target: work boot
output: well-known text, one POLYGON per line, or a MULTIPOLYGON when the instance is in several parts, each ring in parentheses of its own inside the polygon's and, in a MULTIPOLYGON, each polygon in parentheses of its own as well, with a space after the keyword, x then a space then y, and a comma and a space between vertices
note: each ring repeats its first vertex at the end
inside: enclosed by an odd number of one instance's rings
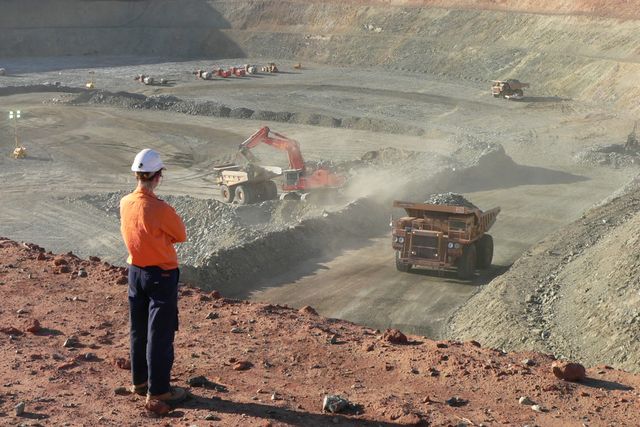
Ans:
POLYGON ((164 402, 168 404, 175 404, 181 402, 186 399, 187 394, 185 389, 180 387, 175 387, 170 387, 170 391, 163 394, 157 395, 147 395, 147 402, 154 400, 158 400, 164 402))
POLYGON ((142 396, 146 396, 148 392, 148 385, 146 382, 138 385, 131 385, 128 390, 132 393, 134 393, 142 396))

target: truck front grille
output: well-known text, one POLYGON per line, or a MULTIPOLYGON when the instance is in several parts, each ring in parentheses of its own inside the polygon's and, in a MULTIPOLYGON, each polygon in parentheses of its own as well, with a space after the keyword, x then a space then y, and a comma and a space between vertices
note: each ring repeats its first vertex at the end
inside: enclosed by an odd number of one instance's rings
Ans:
POLYGON ((412 237, 411 246, 411 253, 412 257, 420 258, 433 259, 438 259, 438 240, 437 236, 433 236, 417 235, 414 234, 412 237))

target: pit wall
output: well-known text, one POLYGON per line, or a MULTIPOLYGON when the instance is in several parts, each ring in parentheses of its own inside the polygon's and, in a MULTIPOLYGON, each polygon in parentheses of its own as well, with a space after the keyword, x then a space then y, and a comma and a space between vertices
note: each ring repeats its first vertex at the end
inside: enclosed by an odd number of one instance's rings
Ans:
MULTIPOLYGON (((484 82, 492 79, 514 77, 532 83, 530 95, 555 96, 610 103, 625 108, 638 109, 635 101, 640 94, 640 34, 637 30, 638 11, 626 5, 600 4, 594 2, 539 2, 519 1, 509 5, 514 10, 531 10, 537 13, 468 9, 474 7, 492 7, 488 1, 460 1, 453 3, 458 9, 437 8, 444 2, 430 1, 395 2, 395 7, 369 2, 319 2, 248 0, 220 1, 192 0, 115 1, 27 0, 5 0, 0 18, 0 57, 46 55, 127 54, 173 57, 212 56, 217 58, 246 56, 354 66, 384 66, 390 69, 427 73, 445 78, 484 82), (614 18, 592 16, 599 11, 614 18), (616 14, 630 19, 615 19, 616 14)), ((497 10, 507 6, 493 5, 497 10)))

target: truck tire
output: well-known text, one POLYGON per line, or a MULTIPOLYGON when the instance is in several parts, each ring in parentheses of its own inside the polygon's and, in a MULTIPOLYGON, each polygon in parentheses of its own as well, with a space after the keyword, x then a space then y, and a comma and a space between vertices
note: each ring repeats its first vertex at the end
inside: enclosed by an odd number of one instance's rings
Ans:
POLYGON ((476 243, 477 247, 477 267, 480 269, 487 269, 491 267, 493 257, 494 247, 492 236, 488 234, 484 234, 476 243))
POLYGON ((248 185, 238 185, 235 190, 235 198, 239 205, 245 205, 253 203, 254 199, 252 191, 252 187, 248 185))
POLYGON ((277 187, 276 183, 273 181, 267 181, 264 183, 265 191, 265 200, 274 200, 278 198, 278 194, 277 187))
POLYGON ((405 263, 400 260, 400 255, 399 251, 396 251, 396 266, 397 270, 403 272, 407 272, 411 271, 412 267, 413 266, 409 263, 405 263))
POLYGON ((457 266, 457 274, 460 279, 464 280, 468 280, 472 278, 475 272, 477 261, 477 255, 476 248, 475 244, 470 244, 463 249, 462 256, 458 259, 457 266))
POLYGON ((523 96, 523 91, 521 89, 517 89, 513 92, 517 95, 521 97, 523 96))
POLYGON ((266 187, 264 182, 259 182, 251 185, 247 184, 247 186, 250 186, 250 192, 252 196, 252 199, 250 203, 258 203, 266 200, 266 187))
POLYGON ((232 203, 235 197, 235 191, 231 189, 226 185, 221 185, 220 190, 221 195, 223 199, 226 203, 232 203))
POLYGON ((281 193, 279 199, 282 200, 300 200, 300 194, 299 194, 296 192, 283 192, 285 193, 281 193))

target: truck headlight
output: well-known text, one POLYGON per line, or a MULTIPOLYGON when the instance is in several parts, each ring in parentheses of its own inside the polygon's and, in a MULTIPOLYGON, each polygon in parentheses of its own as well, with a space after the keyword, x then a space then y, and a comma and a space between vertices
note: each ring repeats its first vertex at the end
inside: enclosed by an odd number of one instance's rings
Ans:
POLYGON ((395 244, 398 240, 398 237, 397 236, 393 236, 392 240, 395 244))
POLYGON ((459 243, 455 243, 454 245, 455 249, 459 249, 461 245, 459 243))
POLYGON ((448 244, 448 248, 451 249, 455 248, 454 247, 454 243, 453 242, 449 242, 448 244))
POLYGON ((398 243, 404 243, 405 239, 404 237, 398 237, 398 243))

